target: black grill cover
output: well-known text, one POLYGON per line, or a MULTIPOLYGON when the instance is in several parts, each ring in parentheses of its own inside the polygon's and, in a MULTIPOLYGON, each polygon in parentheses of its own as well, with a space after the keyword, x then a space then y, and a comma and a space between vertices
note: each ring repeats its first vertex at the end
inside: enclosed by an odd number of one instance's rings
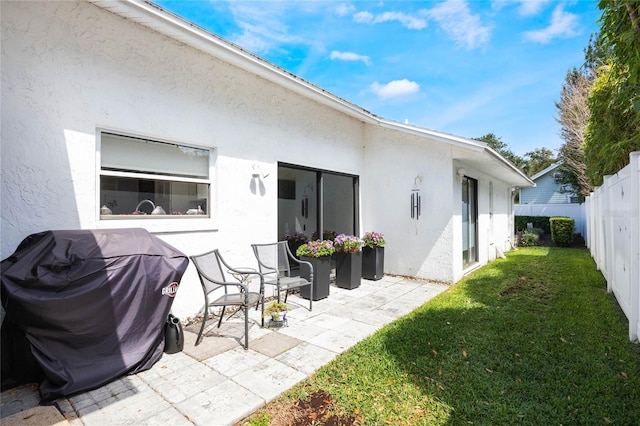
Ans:
POLYGON ((48 231, 28 236, 18 247, 14 254, 1 262, 2 305, 6 311, 2 334, 3 378, 29 376, 24 370, 33 368, 28 359, 32 353, 36 365, 41 368, 44 379, 40 386, 41 404, 47 404, 60 397, 97 388, 124 375, 136 373, 148 369, 161 358, 164 344, 163 328, 179 283, 188 265, 187 256, 143 229, 119 229, 115 230, 78 230, 48 231), (15 353, 15 348, 26 347, 32 352, 25 357, 15 353), (14 353, 6 355, 13 347, 14 353))

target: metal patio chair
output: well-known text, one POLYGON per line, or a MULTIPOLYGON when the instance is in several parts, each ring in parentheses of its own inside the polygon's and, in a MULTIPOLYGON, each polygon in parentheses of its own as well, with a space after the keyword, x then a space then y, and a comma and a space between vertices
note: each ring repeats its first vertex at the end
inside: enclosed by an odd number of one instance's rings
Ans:
MULTIPOLYGON (((261 301, 262 311, 264 311, 264 287, 262 275, 257 271, 239 270, 233 268, 226 263, 216 248, 215 250, 199 255, 189 256, 198 272, 204 294, 204 318, 195 345, 196 346, 201 342, 205 324, 211 308, 222 307, 218 324, 219 329, 227 306, 235 306, 244 312, 245 339, 244 350, 248 349, 248 309, 261 301), (250 292, 246 279, 235 281, 228 281, 225 277, 225 271, 236 276, 246 278, 252 275, 257 275, 260 279, 260 292, 250 292), (217 291, 221 295, 213 294, 217 291)), ((265 326, 263 318, 260 326, 265 326)))
MULTIPOLYGON (((310 262, 302 261, 298 259, 292 254, 286 241, 281 241, 276 243, 262 244, 252 244, 253 250, 258 262, 259 270, 263 277, 264 284, 276 286, 277 296, 277 300, 280 301, 280 293, 285 290, 285 304, 290 290, 306 286, 310 286, 310 294, 313 295, 313 267, 310 262), (299 265, 299 269, 308 268, 309 272, 309 279, 303 278, 302 276, 292 275, 291 268, 291 263, 299 265)), ((312 297, 310 297, 309 304, 309 310, 312 311, 312 297)))

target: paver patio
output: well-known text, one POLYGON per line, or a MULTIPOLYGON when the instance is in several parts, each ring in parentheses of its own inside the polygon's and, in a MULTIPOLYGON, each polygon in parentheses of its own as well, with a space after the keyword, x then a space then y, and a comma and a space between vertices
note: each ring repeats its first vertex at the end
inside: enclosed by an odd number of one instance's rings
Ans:
MULTIPOLYGON (((331 286, 329 298, 314 302, 312 313, 307 310, 308 302, 293 295, 289 296, 288 326, 278 329, 260 328, 260 312, 251 309, 249 351, 242 348, 243 330, 242 315, 234 316, 217 329, 217 322, 212 320, 199 347, 194 345, 200 323, 192 324, 185 329, 185 344, 183 352, 163 356, 152 368, 139 374, 120 378, 100 388, 55 401, 60 424, 99 426, 110 424, 232 425, 304 379, 336 356, 390 322, 406 314, 448 288, 446 285, 387 275, 377 281, 362 280, 361 286, 351 291, 331 286)), ((37 385, 29 384, 5 391, 0 396, 0 416, 3 424, 36 424, 42 413, 37 413, 24 420, 26 411, 38 406, 37 385)), ((49 406, 48 415, 57 414, 49 406)))

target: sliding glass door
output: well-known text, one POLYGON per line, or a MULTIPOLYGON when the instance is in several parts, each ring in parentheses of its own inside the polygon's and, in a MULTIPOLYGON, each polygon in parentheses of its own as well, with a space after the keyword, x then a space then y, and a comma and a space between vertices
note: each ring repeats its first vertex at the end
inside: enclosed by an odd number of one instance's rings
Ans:
POLYGON ((358 201, 358 176, 342 174, 325 170, 307 168, 289 164, 280 163, 278 169, 278 238, 282 240, 294 233, 302 233, 309 239, 323 238, 323 232, 356 234, 359 228, 358 223, 359 210, 358 201))
POLYGON ((477 252, 477 181, 471 178, 465 176, 462 180, 462 236, 463 242, 462 246, 463 264, 464 267, 478 261, 477 252))

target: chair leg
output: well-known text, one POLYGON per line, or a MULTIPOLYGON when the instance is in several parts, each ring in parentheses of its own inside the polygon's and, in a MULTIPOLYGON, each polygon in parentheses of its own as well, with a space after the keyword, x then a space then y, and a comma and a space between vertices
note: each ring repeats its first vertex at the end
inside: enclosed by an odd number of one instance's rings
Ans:
POLYGON ((248 306, 244 306, 241 308, 244 312, 245 328, 245 342, 244 347, 245 351, 248 350, 248 334, 249 330, 248 325, 248 311, 249 307, 248 306))
POLYGON ((227 306, 223 306, 222 309, 222 313, 221 311, 220 318, 218 324, 218 328, 220 328, 221 324, 224 314, 226 307, 227 306))
POLYGON ((209 308, 205 307, 205 311, 202 323, 196 342, 194 346, 197 346, 201 342, 203 331, 205 327, 206 320, 208 315, 208 309, 209 308))

